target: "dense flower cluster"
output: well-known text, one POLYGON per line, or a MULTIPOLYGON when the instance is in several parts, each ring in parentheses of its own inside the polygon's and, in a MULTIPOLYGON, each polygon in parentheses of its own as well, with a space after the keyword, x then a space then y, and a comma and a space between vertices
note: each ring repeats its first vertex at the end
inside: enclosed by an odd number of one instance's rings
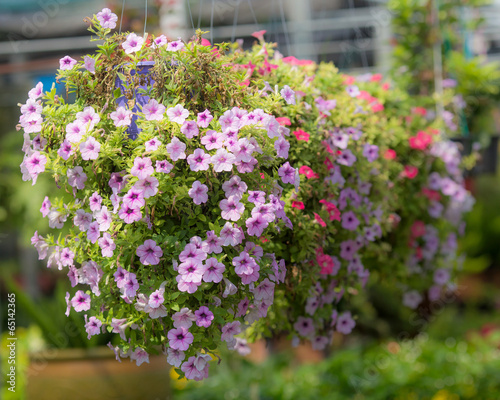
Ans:
MULTIPOLYGON (((129 357, 139 365, 159 350, 191 380, 207 377, 210 354, 224 341, 229 348, 245 348, 244 340, 235 337, 255 321, 265 316, 274 299, 274 285, 284 282, 286 264, 259 245, 261 236, 272 237, 276 232, 293 228, 285 212, 280 181, 284 167, 290 175, 289 183, 298 185, 298 172, 286 161, 289 144, 276 118, 263 110, 267 105, 256 96, 246 96, 246 102, 230 107, 213 101, 205 103, 206 109, 194 113, 188 104, 176 104, 175 98, 164 101, 150 97, 137 113, 112 101, 104 105, 79 96, 74 104, 66 104, 53 89, 45 92, 40 82, 29 94, 29 98, 21 108, 20 128, 24 130, 24 160, 21 166, 23 178, 35 184, 40 173, 52 173, 58 183, 68 194, 57 199, 46 197, 40 210, 51 228, 65 233, 42 237, 36 232, 32 239, 41 259, 47 259, 47 267, 66 271, 75 293, 66 295, 67 315, 72 311, 85 313, 87 337, 107 331, 119 334, 122 342, 114 349, 117 359, 129 357), (132 141, 127 132, 135 115, 140 134, 132 141)), ((61 59, 60 77, 69 85, 83 78, 91 88, 108 67, 102 54, 89 69, 86 61, 61 59)), ((151 51, 134 34, 129 34, 116 55, 151 51)), ((165 58, 194 56, 179 51, 183 46, 156 42, 155 51, 163 52, 165 58)), ((104 10, 97 15, 97 32, 103 35, 116 19, 104 10)), ((214 71, 225 67, 204 47, 191 42, 186 48, 209 55, 214 71)), ((139 60, 124 55, 124 64, 130 68, 139 60)), ((233 90, 247 90, 235 84, 233 90)))
POLYGON ((368 74, 356 78, 338 74, 334 67, 282 56, 261 39, 250 52, 239 52, 238 68, 244 69, 250 82, 257 82, 263 96, 277 97, 284 94, 273 91, 273 87, 291 87, 295 92, 296 102, 279 105, 275 110, 279 123, 291 130, 289 158, 302 176, 300 190, 290 189, 285 191, 286 204, 292 209, 291 218, 296 229, 292 233, 286 232, 264 246, 287 260, 291 272, 286 279, 286 287, 293 287, 293 291, 277 289, 286 300, 279 304, 286 309, 274 313, 276 321, 263 321, 279 330, 283 328, 311 341, 314 349, 322 349, 330 342, 333 331, 349 334, 356 324, 350 309, 349 296, 359 293, 373 271, 402 289, 402 304, 414 309, 426 298, 434 302, 450 284, 456 259, 457 238, 463 231, 462 215, 471 209, 474 200, 464 188, 457 145, 445 139, 443 124, 424 109, 413 107, 409 96, 381 82, 382 76, 368 74))
POLYGON ((256 32, 259 42, 247 53, 234 46, 234 53, 193 42, 169 41, 163 36, 146 41, 135 34, 107 36, 116 24, 116 17, 106 8, 94 18, 91 31, 107 41, 98 52, 79 61, 66 57, 61 60, 60 77, 78 97, 73 105, 37 84, 21 109, 20 128, 24 129, 23 179, 35 183, 40 172, 50 172, 67 194, 57 199, 46 197, 40 211, 61 235, 33 236, 32 242, 49 268, 65 269, 75 293, 66 293, 67 311, 84 312, 88 337, 107 331, 119 334, 121 343, 113 349, 118 357, 129 357, 139 365, 160 350, 188 379, 204 379, 215 350, 223 343, 245 354, 249 350, 241 334, 253 323, 291 332, 297 338, 311 339, 314 349, 324 349, 334 331, 348 335, 357 323, 348 298, 362 291, 373 271, 403 288, 402 303, 415 309, 423 300, 424 292, 433 301, 451 281, 457 235, 464 231, 461 217, 473 203, 463 186, 458 150, 443 139, 442 122, 429 117, 420 109, 412 109, 409 97, 381 82, 378 74, 355 78, 342 75, 332 66, 282 56, 256 32), (146 85, 137 72, 149 58, 156 61, 146 85))

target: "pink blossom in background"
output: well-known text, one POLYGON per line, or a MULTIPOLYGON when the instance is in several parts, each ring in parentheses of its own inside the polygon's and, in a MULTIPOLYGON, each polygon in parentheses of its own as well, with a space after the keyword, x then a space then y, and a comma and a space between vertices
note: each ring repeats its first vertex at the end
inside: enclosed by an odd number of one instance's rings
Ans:
POLYGON ((223 277, 223 273, 225 270, 225 265, 217 260, 214 256, 206 260, 205 266, 205 270, 202 278, 204 282, 213 282, 217 283, 221 282, 223 277))
POLYGON ((59 60, 61 70, 69 70, 73 68, 77 63, 77 61, 71 57, 69 56, 65 56, 59 60))
POLYGON ((99 224, 96 220, 89 225, 87 232, 87 238, 91 243, 95 243, 98 239, 100 236, 99 224))
POLYGON ((139 366, 144 362, 149 363, 149 355, 144 349, 140 348, 136 348, 132 354, 130 356, 131 360, 135 360, 136 361, 136 365, 139 366))
POLYGON ((281 89, 280 93, 283 98, 286 102, 288 104, 294 105, 296 104, 295 93, 288 85, 286 85, 281 89))
POLYGON ((266 30, 261 30, 259 31, 255 31, 250 35, 256 38, 260 41, 264 41, 264 35, 266 32, 266 30))
POLYGON ((337 331, 345 335, 350 334, 355 326, 356 324, 354 320, 351 315, 351 314, 350 310, 339 315, 337 319, 336 328, 337 331))
POLYGON ((89 56, 85 56, 84 59, 84 66, 86 70, 93 74, 95 74, 95 66, 96 60, 93 58, 89 56))
POLYGON ((314 334, 315 330, 314 326, 313 321, 311 318, 307 318, 302 316, 300 316, 294 324, 294 328, 297 332, 300 335, 304 337, 309 337, 314 334))
POLYGON ((134 33, 130 33, 127 37, 125 42, 122 43, 122 46, 125 51, 126 54, 130 54, 135 52, 141 50, 144 40, 142 37, 140 37, 134 33))

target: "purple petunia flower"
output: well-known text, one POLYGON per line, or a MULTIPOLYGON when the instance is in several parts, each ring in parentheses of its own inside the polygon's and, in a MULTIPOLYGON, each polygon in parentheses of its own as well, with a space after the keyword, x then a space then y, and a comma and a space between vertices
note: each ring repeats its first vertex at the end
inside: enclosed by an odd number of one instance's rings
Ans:
POLYGON ((259 237, 263 234, 264 229, 268 227, 269 223, 261 214, 256 214, 248 218, 245 223, 247 227, 247 231, 250 236, 255 236, 259 237))
POLYGON ((197 125, 195 121, 185 121, 181 127, 181 131, 188 139, 192 139, 194 137, 199 135, 199 130, 197 125))
POLYGON ((295 180, 295 177, 296 169, 290 166, 289 162, 288 161, 280 167, 278 171, 278 173, 284 183, 289 183, 294 184, 295 180))
POLYGON ((175 328, 177 329, 172 329, 168 332, 167 337, 169 341, 169 345, 171 349, 184 351, 188 349, 194 338, 192 334, 185 328, 175 328))
POLYGON ((288 85, 286 85, 281 89, 280 93, 283 98, 287 103, 288 104, 294 105, 296 104, 295 93, 288 85))
POLYGON ((245 207, 243 203, 239 202, 240 197, 236 196, 229 196, 229 199, 224 199, 218 203, 221 210, 221 215, 223 219, 227 220, 236 221, 240 219, 241 215, 244 211, 245 207))
POLYGON ((177 161, 179 159, 185 159, 186 157, 185 151, 186 147, 187 146, 176 137, 174 137, 171 142, 167 145, 166 146, 167 151, 173 161, 177 161))
POLYGON ((88 71, 93 74, 95 74, 95 66, 96 60, 93 58, 87 55, 84 58, 84 68, 88 71))
POLYGON ((91 301, 90 296, 82 291, 83 290, 78 290, 75 295, 71 300, 71 303, 76 312, 86 311, 90 309, 90 305, 91 301))
POLYGON ((214 318, 214 314, 210 311, 208 307, 204 306, 201 306, 196 312, 195 310, 196 321, 196 325, 200 327, 204 327, 206 328, 210 326, 214 318))
POLYGON ((206 135, 201 138, 201 142, 205 147, 208 150, 218 149, 221 148, 223 144, 225 139, 225 135, 223 133, 215 131, 216 130, 210 130, 208 131, 207 131, 206 135))
POLYGON ((87 175, 83 172, 83 168, 80 166, 76 166, 76 167, 72 169, 68 169, 67 173, 68 181, 69 185, 78 189, 81 190, 84 188, 84 184, 87 180, 87 175))
POLYGON ((110 114, 110 116, 113 121, 115 126, 118 127, 125 126, 129 126, 131 123, 132 116, 132 112, 123 107, 118 107, 115 111, 110 114))
POLYGON ((350 334, 352 330, 356 324, 354 320, 351 315, 351 314, 350 310, 339 315, 337 319, 336 326, 336 330, 341 333, 345 335, 350 334))
POLYGON ((144 242, 144 244, 139 246, 136 251, 136 255, 140 258, 140 262, 144 265, 156 265, 160 263, 160 258, 163 254, 162 249, 157 245, 156 241, 152 240, 153 239, 149 239, 144 242))
POLYGON ((313 321, 311 318, 307 318, 302 316, 300 316, 294 324, 294 328, 297 332, 300 335, 304 337, 310 337, 314 334, 315 330, 314 326, 313 321))
POLYGON ((90 136, 85 142, 81 143, 79 147, 81 154, 83 160, 94 160, 98 158, 100 150, 101 145, 100 144, 94 137, 90 136))
POLYGON ((194 203, 198 205, 199 205, 208 201, 208 187, 200 182, 201 181, 196 180, 193 184, 191 188, 188 192, 188 195, 192 198, 194 203))
POLYGON ((367 158, 367 159, 370 163, 376 160, 379 156, 379 147, 376 145, 372 145, 368 143, 364 145, 363 150, 363 156, 367 158))
POLYGON ((162 160, 160 161, 156 161, 156 172, 161 173, 170 173, 173 168, 173 165, 166 160, 162 160))
POLYGON ((343 228, 351 231, 356 230, 360 223, 360 222, 353 211, 343 212, 341 219, 342 217, 342 226, 343 228))
POLYGON ((173 324, 175 328, 182 328, 189 329, 192 325, 196 318, 193 314, 193 313, 189 308, 185 307, 179 311, 177 312, 172 316, 173 324))
POLYGON ((57 152, 58 155, 65 160, 69 160, 68 159, 72 154, 74 154, 74 150, 71 144, 68 140, 64 140, 61 144, 61 145, 57 152))
POLYGON ((183 42, 180 39, 176 41, 169 42, 167 47, 167 51, 178 51, 184 48, 185 46, 183 42))
POLYGON ((202 277, 203 281, 208 282, 213 282, 218 283, 222 280, 223 276, 223 272, 225 271, 225 265, 217 260, 214 256, 206 260, 205 266, 205 270, 202 277))
POLYGON ((119 211, 118 215, 125 223, 129 224, 139 220, 142 219, 142 213, 140 209, 138 208, 134 208, 130 207, 123 203, 119 211))
POLYGON ((222 247, 223 241, 215 234, 213 230, 207 232, 207 238, 206 240, 202 242, 202 249, 204 252, 208 254, 213 253, 220 254, 222 251, 222 247))
POLYGON ((235 156, 233 154, 229 153, 224 149, 218 149, 215 155, 211 156, 211 161, 213 165, 215 172, 230 171, 232 170, 232 167, 235 160, 235 156))
POLYGON ((337 162, 342 165, 348 166, 352 166, 357 159, 355 155, 348 149, 342 151, 342 155, 341 153, 336 159, 337 162))
POLYGON ((153 174, 154 170, 150 157, 136 157, 134 160, 134 164, 130 171, 132 175, 137 177, 141 180, 146 178, 153 174))

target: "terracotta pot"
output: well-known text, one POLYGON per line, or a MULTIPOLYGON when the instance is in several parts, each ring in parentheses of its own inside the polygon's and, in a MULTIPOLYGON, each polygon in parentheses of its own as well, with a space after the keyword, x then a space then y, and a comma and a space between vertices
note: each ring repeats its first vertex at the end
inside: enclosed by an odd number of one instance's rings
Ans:
POLYGON ((121 363, 116 360, 113 352, 108 347, 89 349, 56 349, 30 354, 30 365, 27 371, 27 400, 66 400, 70 399, 87 400, 135 400, 139 399, 158 400, 170 400, 170 367, 167 363, 165 356, 150 356, 150 364, 144 363, 139 367, 128 359, 124 359, 121 363))

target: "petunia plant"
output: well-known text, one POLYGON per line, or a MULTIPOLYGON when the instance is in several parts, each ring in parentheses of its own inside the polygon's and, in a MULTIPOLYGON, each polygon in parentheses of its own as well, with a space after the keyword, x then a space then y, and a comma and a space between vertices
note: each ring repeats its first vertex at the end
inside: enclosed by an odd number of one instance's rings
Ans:
POLYGON ((402 289, 402 303, 416 308, 425 292, 434 300, 451 279, 456 237, 463 229, 459 216, 470 208, 471 198, 463 187, 458 152, 441 136, 442 121, 427 117, 405 92, 392 88, 377 75, 354 78, 340 74, 334 66, 281 56, 259 31, 255 36, 258 40, 250 51, 243 51, 237 44, 212 46, 198 35, 192 42, 170 41, 164 36, 145 38, 132 34, 112 34, 117 18, 106 8, 90 20, 90 31, 101 41, 95 54, 76 60, 64 56, 57 76, 76 99, 71 102, 38 84, 21 107, 20 129, 24 129, 23 179, 36 183, 39 173, 50 173, 61 190, 57 197, 46 197, 40 210, 55 233, 42 237, 35 232, 32 241, 49 268, 65 269, 74 291, 66 294, 68 312, 84 312, 89 337, 108 331, 120 335, 114 349, 117 359, 129 357, 140 365, 152 354, 163 353, 183 377, 200 380, 208 375, 208 361, 216 357, 221 344, 246 353, 245 338, 282 330, 299 339, 310 339, 316 349, 324 349, 334 331, 349 335, 356 323, 350 300, 371 281, 391 282, 402 289))
POLYGON ((84 313, 89 338, 105 331, 117 333, 121 339, 114 349, 117 359, 129 357, 140 365, 152 354, 163 352, 180 373, 191 379, 202 379, 208 375, 208 362, 224 341, 230 349, 240 346, 241 339, 234 337, 254 321, 265 316, 274 299, 274 287, 285 279, 285 262, 270 252, 264 253, 259 240, 292 227, 284 208, 279 180, 285 168, 293 184, 299 177, 280 148, 288 145, 277 119, 269 111, 277 100, 263 98, 238 84, 240 77, 219 54, 225 50, 223 46, 216 50, 194 42, 168 41, 163 36, 146 42, 135 34, 109 34, 117 19, 105 9, 91 20, 91 31, 104 41, 95 53, 78 61, 68 57, 62 58, 58 78, 77 99, 69 103, 52 88, 46 91, 40 82, 29 94, 29 98, 21 108, 20 126, 24 131, 23 179, 35 182, 41 173, 51 173, 61 191, 60 196, 46 197, 40 210, 55 233, 43 237, 35 233, 32 242, 49 267, 66 271, 74 291, 66 294, 67 311, 84 313), (146 74, 139 74, 145 61, 153 61, 153 68, 146 74), (133 122, 137 129, 130 133, 133 122))

